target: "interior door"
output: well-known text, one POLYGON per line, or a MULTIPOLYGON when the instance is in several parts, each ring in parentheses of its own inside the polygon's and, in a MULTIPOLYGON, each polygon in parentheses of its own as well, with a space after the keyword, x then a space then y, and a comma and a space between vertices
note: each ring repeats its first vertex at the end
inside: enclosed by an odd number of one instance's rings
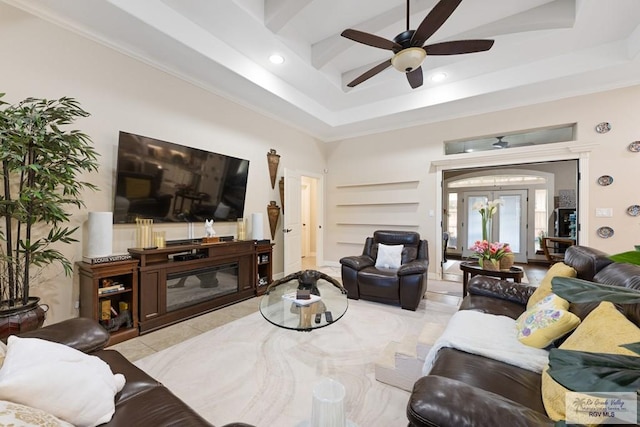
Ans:
POLYGON ((285 210, 283 214, 283 221, 284 227, 283 231, 284 237, 284 276, 302 270, 301 235, 302 231, 301 210, 301 176, 299 172, 290 169, 284 168, 285 206, 285 210))
POLYGON ((527 190, 515 189, 514 190, 484 191, 464 192, 462 201, 464 216, 461 225, 462 231, 461 235, 465 240, 463 246, 463 256, 468 257, 472 255, 469 248, 477 240, 482 240, 481 216, 474 207, 479 203, 485 204, 491 200, 500 199, 502 202, 492 220, 490 241, 508 242, 514 254, 514 260, 519 263, 527 263, 527 205, 528 201, 527 190))

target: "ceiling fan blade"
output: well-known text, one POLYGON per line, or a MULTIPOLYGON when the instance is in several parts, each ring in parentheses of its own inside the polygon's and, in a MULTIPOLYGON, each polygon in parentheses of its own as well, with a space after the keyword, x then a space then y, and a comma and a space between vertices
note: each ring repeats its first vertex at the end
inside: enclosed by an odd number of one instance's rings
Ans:
POLYGON ((451 15, 463 0, 441 0, 429 13, 424 19, 413 35, 410 44, 413 46, 422 46, 425 42, 430 37, 438 30, 451 15))
POLYGON ((354 87, 359 84, 365 81, 391 66, 391 59, 388 60, 372 68, 361 75, 348 84, 346 85, 349 87, 354 87))
POLYGON ((481 39, 479 40, 462 40, 445 42, 428 45, 423 47, 427 54, 428 55, 453 55, 485 51, 490 50, 494 43, 494 40, 485 40, 481 39))
POLYGON ((403 48, 399 44, 381 37, 368 33, 352 29, 347 29, 342 32, 341 36, 366 45, 388 50, 400 50, 403 48))
POLYGON ((413 89, 415 89, 423 85, 423 74, 422 69, 423 68, 419 67, 414 70, 410 72, 406 73, 407 79, 410 85, 413 89))

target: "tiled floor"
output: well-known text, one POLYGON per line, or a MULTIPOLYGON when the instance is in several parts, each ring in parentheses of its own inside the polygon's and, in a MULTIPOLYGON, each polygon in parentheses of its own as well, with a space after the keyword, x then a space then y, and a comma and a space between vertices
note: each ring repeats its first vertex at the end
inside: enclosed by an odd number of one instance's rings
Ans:
MULTIPOLYGON (((119 351, 131 361, 135 361, 151 354, 165 349, 185 340, 255 312, 259 309, 260 297, 255 297, 176 324, 164 328, 115 345, 111 348, 119 351)), ((549 268, 545 265, 530 264, 522 265, 531 284, 537 285, 544 276, 549 268)), ((314 257, 303 258, 302 269, 317 269, 334 277, 340 277, 340 269, 336 267, 328 267, 316 268, 314 257)), ((459 297, 437 294, 433 294, 441 302, 454 304, 459 303, 459 297)), ((459 276, 446 278, 444 279, 461 280, 459 276)))
MULTIPOLYGON (((548 264, 534 263, 527 264, 516 264, 514 265, 523 268, 528 279, 528 283, 532 285, 537 286, 545 275, 549 268, 548 264)), ((453 274, 448 274, 444 273, 443 276, 443 280, 460 281, 460 277, 453 274)), ((443 270, 445 270, 455 263, 461 261, 458 259, 449 259, 448 262, 443 265, 443 270)))
POLYGON ((205 332, 253 313, 259 309, 260 297, 255 297, 199 316, 123 342, 109 347, 118 351, 131 361, 135 361, 205 332))
MULTIPOLYGON (((253 313, 259 309, 260 297, 255 297, 199 316, 126 341, 115 345, 109 348, 117 350, 131 361, 135 361, 154 353, 165 349, 185 340, 215 328, 253 313)), ((340 276, 340 268, 326 267, 318 268, 315 264, 315 257, 303 258, 302 269, 317 269, 335 278, 340 276)))

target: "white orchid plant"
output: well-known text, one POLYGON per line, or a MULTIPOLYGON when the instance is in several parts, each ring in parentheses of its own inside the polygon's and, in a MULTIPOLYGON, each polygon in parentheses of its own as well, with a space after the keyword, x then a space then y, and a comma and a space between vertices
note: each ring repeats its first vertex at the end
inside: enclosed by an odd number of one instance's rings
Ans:
POLYGON ((488 225, 494 214, 497 213, 499 205, 503 204, 501 199, 496 199, 487 203, 481 202, 475 203, 472 208, 480 213, 482 220, 482 240, 488 241, 488 225))

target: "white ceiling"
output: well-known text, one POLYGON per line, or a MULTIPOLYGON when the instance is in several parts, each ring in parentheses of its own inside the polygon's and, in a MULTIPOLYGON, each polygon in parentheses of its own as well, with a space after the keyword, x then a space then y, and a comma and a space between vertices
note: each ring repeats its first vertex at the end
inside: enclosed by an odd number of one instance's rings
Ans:
MULTIPOLYGON (((346 84, 371 67, 391 57, 391 52, 353 42, 339 35, 345 28, 353 28, 391 39, 406 29, 405 0, 2 0, 10 4, 75 31, 218 94, 297 127, 325 141, 442 120, 640 83, 640 0, 464 0, 449 19, 430 39, 428 43, 469 38, 495 38, 491 51, 464 55, 427 57, 423 65, 425 84, 413 91, 402 74, 391 67, 351 90, 346 84), (267 60, 273 52, 285 56, 285 63, 277 67, 267 60), (444 71, 449 78, 439 84, 430 81, 431 74, 444 71)), ((438 0, 411 0, 411 29, 415 29, 438 0)))

